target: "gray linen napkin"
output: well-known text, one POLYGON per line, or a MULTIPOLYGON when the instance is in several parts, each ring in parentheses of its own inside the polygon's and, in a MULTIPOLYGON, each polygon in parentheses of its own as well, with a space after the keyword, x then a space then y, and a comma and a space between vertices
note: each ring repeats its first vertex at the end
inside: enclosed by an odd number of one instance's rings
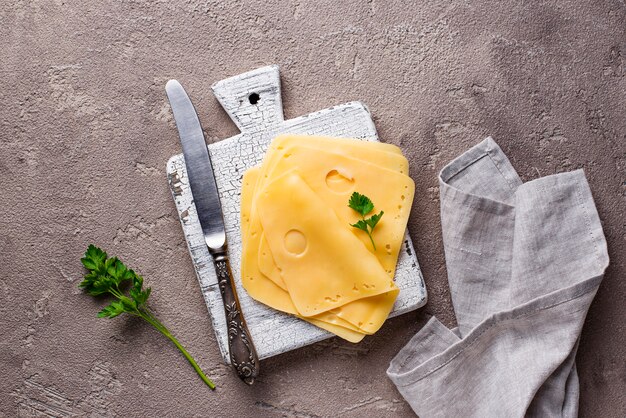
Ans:
POLYGON ((576 417, 578 412, 578 378, 575 365, 575 356, 579 337, 587 311, 609 262, 604 235, 588 184, 582 170, 558 174, 523 183, 500 148, 490 137, 451 162, 440 173, 440 196, 443 237, 450 289, 459 329, 450 330, 433 317, 393 359, 387 372, 401 393, 420 417, 576 417))

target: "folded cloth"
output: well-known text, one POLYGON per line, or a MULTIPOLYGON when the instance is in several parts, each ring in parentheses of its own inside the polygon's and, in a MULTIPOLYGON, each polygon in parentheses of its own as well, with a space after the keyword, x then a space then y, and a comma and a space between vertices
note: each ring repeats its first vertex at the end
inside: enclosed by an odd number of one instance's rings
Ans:
POLYGON ((442 230, 451 296, 459 328, 451 331, 433 317, 393 359, 387 372, 401 393, 420 417, 577 417, 579 385, 575 362, 578 340, 588 308, 599 286, 609 261, 605 238, 589 187, 582 170, 558 174, 523 183, 500 148, 490 137, 448 164, 439 174, 442 230))

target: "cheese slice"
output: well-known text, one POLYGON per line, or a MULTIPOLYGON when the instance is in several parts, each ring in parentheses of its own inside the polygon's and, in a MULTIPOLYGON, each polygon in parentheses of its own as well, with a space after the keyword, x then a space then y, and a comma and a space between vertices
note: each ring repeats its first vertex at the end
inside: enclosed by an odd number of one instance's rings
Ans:
POLYGON ((254 203, 252 203, 252 208, 249 212, 248 230, 246 234, 246 241, 251 241, 254 248, 250 248, 250 252, 246 254, 245 260, 249 263, 256 262, 256 268, 265 276, 272 281, 283 290, 288 290, 278 268, 275 264, 271 255, 270 249, 265 236, 259 216, 254 203), (256 260, 249 258, 255 256, 256 260))
POLYGON ((363 244, 337 217, 334 211, 319 198, 295 170, 277 178, 260 191, 256 199, 258 212, 271 252, 292 300, 300 315, 308 317, 337 308, 355 300, 380 294, 397 289, 376 258, 363 244))
MULTIPOLYGON (((301 154, 303 148, 312 162, 318 161, 315 155, 316 150, 331 152, 338 155, 349 154, 356 160, 367 162, 375 161, 375 165, 402 173, 408 173, 408 162, 399 149, 393 145, 375 142, 369 142, 352 139, 285 134, 277 137, 273 140, 265 157, 259 183, 259 188, 276 175, 275 170, 276 165, 280 163, 282 158, 288 158, 295 153, 301 154)), ((266 240, 262 237, 258 258, 259 269, 273 281, 284 289, 284 284, 280 278, 279 272, 272 258, 266 240)), ((327 174, 326 185, 334 191, 339 190, 352 189, 349 181, 336 170, 327 174)), ((251 211, 257 211, 254 203, 251 211)), ((394 268, 389 268, 390 271, 395 272, 394 268)), ((393 253, 388 255, 393 257, 393 253)))
MULTIPOLYGON (((408 163, 398 148, 393 145, 347 139, 293 135, 283 135, 275 139, 270 146, 261 167, 256 167, 246 172, 242 189, 242 240, 246 249, 242 262, 242 273, 249 276, 244 285, 253 298, 275 308, 297 316, 352 342, 359 342, 364 335, 376 332, 384 322, 392 308, 399 291, 390 279, 388 290, 373 296, 360 296, 351 302, 344 303, 315 315, 302 316, 295 304, 280 267, 275 260, 257 209, 258 191, 268 188, 274 180, 294 170, 338 217, 342 213, 351 217, 343 226, 358 238, 373 253, 369 239, 365 233, 349 226, 359 219, 356 213, 347 207, 348 196, 355 190, 370 197, 376 205, 375 211, 385 210, 385 214, 374 231, 375 241, 379 245, 379 234, 384 221, 388 221, 390 212, 393 217, 391 221, 401 233, 395 244, 386 244, 382 253, 380 249, 374 253, 389 276, 393 277, 398 253, 401 246, 415 187, 408 177, 408 163), (380 206, 378 194, 364 191, 360 186, 365 183, 376 184, 379 179, 387 179, 381 187, 389 191, 407 189, 408 193, 400 195, 400 201, 406 200, 408 207, 406 217, 380 206), (381 169, 364 181, 363 171, 381 169), (324 181, 320 182, 320 172, 327 169, 329 164, 334 165, 333 169, 324 172, 324 181), (409 184, 394 183, 397 179, 409 180, 409 184), (352 176, 351 167, 357 167, 358 176, 352 176), (391 171, 397 176, 388 178, 391 171)), ((294 231, 282 237, 282 245, 294 251, 308 250, 307 236, 294 231)), ((289 207, 273 201, 272 206, 281 213, 289 207)), ((335 296, 325 296, 325 302, 333 302, 339 298, 335 296)), ((396 202, 383 196, 384 201, 392 203, 392 208, 396 202)), ((399 202, 397 206, 399 213, 405 204, 399 202)), ((394 236, 387 231, 384 238, 394 236)), ((322 284, 321 289, 329 290, 322 284)))
MULTIPOLYGON (((311 318, 304 318, 299 315, 288 293, 266 277, 255 267, 255 263, 245 262, 256 259, 250 254, 255 254, 258 244, 259 236, 255 234, 249 239, 242 241, 243 249, 241 268, 242 268, 242 283, 247 292, 256 300, 280 311, 294 315, 306 320, 321 328, 333 333, 351 342, 358 342, 364 337, 357 326, 341 318, 334 313, 326 312, 311 318)), ((241 218, 242 230, 247 230, 249 226, 251 204, 254 193, 254 187, 260 171, 259 167, 253 167, 245 172, 242 181, 241 204, 241 218)))
POLYGON ((371 141, 364 141, 346 138, 338 138, 289 134, 283 134, 275 138, 270 145, 263 160, 259 186, 263 188, 269 177, 269 173, 273 170, 276 163, 282 156, 288 153, 287 148, 306 146, 310 148, 348 155, 366 161, 374 161, 380 166, 408 175, 409 168, 407 159, 402 154, 400 149, 395 145, 371 141))
POLYGON ((242 240, 242 255, 241 272, 242 284, 251 297, 273 308, 287 313, 294 314, 298 313, 288 293, 275 283, 263 275, 259 270, 256 261, 262 231, 256 231, 255 226, 251 222, 253 217, 250 212, 252 206, 252 202, 256 181, 260 172, 259 168, 255 167, 245 171, 242 181, 241 204, 241 217, 242 229, 246 229, 248 233, 242 234, 246 238, 242 240))
MULTIPOLYGON (((355 328, 354 329, 367 334, 373 334, 379 329, 387 318, 396 300, 399 291, 395 290, 379 295, 356 300, 341 306, 329 312, 346 321, 355 328)), ((274 282, 278 279, 282 281, 280 271, 277 267, 273 259, 267 240, 262 235, 258 258, 259 270, 263 275, 267 277, 267 270, 274 276, 274 282), (261 263, 265 264, 263 269, 261 263)), ((332 323, 337 319, 327 317, 322 319, 332 323)), ((324 316, 321 313, 319 317, 324 316)))
MULTIPOLYGON (((307 150, 324 150, 339 154, 347 154, 364 161, 375 161, 377 165, 401 173, 408 174, 408 162, 397 146, 378 142, 361 141, 356 139, 315 136, 284 134, 275 138, 270 145, 266 154, 260 173, 255 173, 258 191, 274 176, 270 175, 283 156, 290 156, 294 149, 305 146, 307 150)), ((262 237, 258 257, 258 264, 260 271, 285 290, 285 286, 273 261, 266 240, 262 237)), ((328 174, 327 185, 340 190, 345 187, 345 179, 337 172, 328 174)), ((258 234, 259 226, 256 216, 256 205, 253 201, 250 211, 250 223, 258 234)), ((395 271, 390 265, 395 263, 386 263, 386 267, 392 277, 395 271)), ((394 250, 390 253, 388 258, 393 258, 394 250)), ((314 157, 311 161, 318 161, 314 157)), ((246 235, 245 231, 242 235, 246 235)))
POLYGON ((313 317, 307 318, 299 317, 305 320, 318 327, 326 330, 350 342, 354 343, 358 343, 364 338, 365 334, 360 332, 348 329, 341 326, 334 325, 327 322, 322 321, 318 320, 313 317))
POLYGON ((242 234, 242 242, 246 239, 249 227, 255 187, 260 174, 261 169, 260 166, 254 166, 245 171, 242 180, 241 198, 240 209, 240 219, 242 234))
POLYGON ((378 152, 388 152, 402 155, 400 148, 392 144, 375 141, 366 141, 352 138, 332 137, 320 135, 307 135, 292 133, 285 133, 277 136, 271 141, 270 148, 266 156, 271 155, 271 149, 281 149, 288 145, 305 145, 309 146, 317 144, 324 149, 329 149, 335 151, 351 147, 351 151, 358 152, 358 149, 369 149, 378 152))
MULTIPOLYGON (((301 146, 289 148, 289 152, 277 161, 268 178, 275 178, 295 169, 301 174, 302 178, 325 205, 333 209, 343 226, 357 236, 366 247, 376 255, 389 277, 394 278, 398 255, 402 245, 414 194, 414 182, 410 177, 368 162, 337 153, 301 146), (383 216, 372 233, 373 239, 377 246, 375 251, 366 232, 350 226, 359 220, 360 216, 347 205, 351 195, 355 190, 367 196, 375 203, 375 212, 385 211, 383 216)), ((262 246, 261 251, 266 252, 262 246)))
MULTIPOLYGON (((389 179, 389 172, 376 171, 380 166, 373 168, 371 164, 344 156, 336 153, 329 157, 328 152, 306 146, 290 145, 286 148, 282 147, 282 159, 275 162, 274 170, 270 174, 270 179, 286 170, 292 169, 291 164, 300 169, 310 167, 314 177, 323 171, 325 163, 338 168, 343 172, 351 165, 363 169, 374 178, 387 178, 392 187, 382 184, 384 190, 402 190, 403 181, 407 184, 410 190, 408 201, 412 201, 414 185, 407 176, 396 176, 389 179)), ((363 332, 373 333, 381 327, 393 307, 398 291, 370 298, 359 299, 333 311, 340 317, 359 327, 363 332)), ((339 205, 346 218, 346 226, 360 237, 366 245, 371 246, 368 236, 361 231, 352 228, 347 224, 355 222, 354 212, 345 205, 353 188, 357 188, 362 182, 356 182, 354 178, 345 178, 337 171, 333 177, 327 175, 324 183, 318 175, 318 191, 322 193, 326 192, 327 203, 339 205), (342 181, 350 186, 342 191, 342 181), (343 193, 344 197, 338 197, 338 191, 343 193), (330 181, 336 182, 330 185, 330 181)), ((403 214, 398 214, 388 208, 384 208, 388 217, 390 213, 395 218, 391 228, 387 228, 387 234, 383 234, 383 239, 389 238, 394 244, 389 248, 385 247, 385 251, 377 251, 376 255, 385 267, 389 275, 393 276, 398 253, 401 246, 408 216, 408 210, 403 214)), ((258 255, 258 262, 260 271, 277 283, 282 281, 279 270, 275 264, 266 240, 262 237, 258 255)), ((379 199, 392 203, 392 209, 403 203, 402 194, 396 203, 385 195, 379 199)), ((375 153, 370 155, 360 154, 365 158, 375 158, 379 155, 375 153)), ((379 201, 377 194, 368 192, 364 194, 376 196, 373 201, 379 201)), ((364 182, 377 183, 371 178, 364 182)), ((378 228, 374 234, 380 233, 378 228)), ((382 222, 376 227, 381 228, 382 222)))
MULTIPOLYGON (((275 263, 268 242, 263 231, 259 245, 257 257, 257 261, 259 270, 267 277, 282 288, 286 290, 286 286, 283 280, 279 269, 275 263)), ((256 217, 255 221, 258 221, 260 225, 260 220, 256 217)))
POLYGON ((242 257, 242 262, 252 263, 254 261, 250 259, 256 249, 258 259, 255 266, 249 266, 248 269, 256 274, 258 269, 262 274, 271 280, 282 289, 286 291, 286 287, 273 260, 269 254, 269 248, 265 239, 260 221, 254 208, 254 197, 256 188, 261 172, 261 167, 257 166, 249 169, 245 172, 242 179, 241 206, 240 212, 242 235, 242 244, 244 248, 244 253, 242 257), (252 241, 251 247, 246 247, 246 243, 252 241))
POLYGON ((372 334, 379 330, 388 317, 393 307, 400 290, 396 288, 380 295, 367 298, 360 299, 342 306, 340 308, 330 311, 335 314, 340 318, 358 327, 359 331, 368 334, 372 334))

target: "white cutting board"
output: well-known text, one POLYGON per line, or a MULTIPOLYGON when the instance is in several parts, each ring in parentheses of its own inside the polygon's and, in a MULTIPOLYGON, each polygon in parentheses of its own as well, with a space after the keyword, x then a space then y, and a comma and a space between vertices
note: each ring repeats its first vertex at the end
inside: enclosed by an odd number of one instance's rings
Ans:
MULTIPOLYGON (((216 97, 240 130, 240 134, 208 146, 224 213, 229 255, 241 306, 259 357, 263 359, 320 341, 334 335, 296 318, 272 309, 252 299, 241 285, 240 193, 242 176, 245 170, 260 163, 270 142, 277 134, 285 132, 356 138, 373 141, 379 140, 368 109, 359 102, 348 103, 289 120, 284 121, 278 66, 267 66, 218 82, 212 87, 216 97), (250 99, 253 94, 258 95, 258 100, 254 105, 250 99)), ((179 154, 172 157, 167 164, 167 175, 188 247, 224 361, 230 363, 227 340, 227 328, 222 301, 212 260, 204 241, 187 178, 183 155, 179 154)), ((426 302, 427 294, 421 271, 410 238, 406 233, 403 249, 400 253, 395 278, 400 293, 391 315, 396 316, 423 306, 426 302)))

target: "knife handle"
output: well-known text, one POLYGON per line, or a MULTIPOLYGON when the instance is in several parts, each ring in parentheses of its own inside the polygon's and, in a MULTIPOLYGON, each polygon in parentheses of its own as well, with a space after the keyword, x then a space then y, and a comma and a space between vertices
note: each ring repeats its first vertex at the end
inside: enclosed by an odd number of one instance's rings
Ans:
POLYGON ((220 290, 223 299, 228 330, 228 340, 231 363, 235 369, 239 377, 248 385, 252 385, 259 372, 259 360, 242 313, 240 304, 237 295, 228 258, 226 254, 214 255, 214 261, 220 290))

